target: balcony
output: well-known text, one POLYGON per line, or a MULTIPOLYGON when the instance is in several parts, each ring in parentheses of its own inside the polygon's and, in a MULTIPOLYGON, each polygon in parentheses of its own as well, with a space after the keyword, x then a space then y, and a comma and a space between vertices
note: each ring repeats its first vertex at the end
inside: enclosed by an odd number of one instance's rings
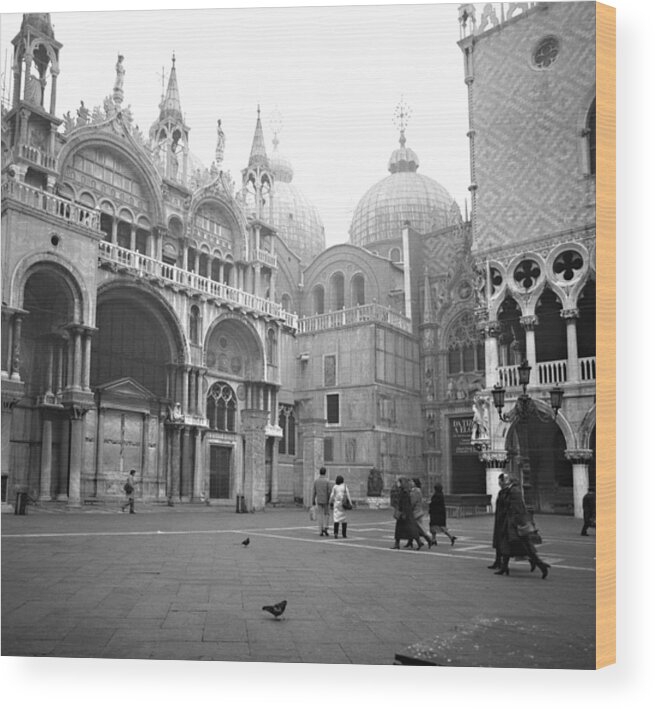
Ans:
POLYGON ((56 158, 53 156, 33 146, 23 144, 18 146, 20 157, 48 170, 54 171, 56 166, 56 158))
MULTIPOLYGON (((559 361, 541 362, 536 363, 537 379, 535 383, 539 385, 551 386, 571 381, 568 375, 568 360, 557 360, 559 361)), ((505 388, 519 387, 519 380, 518 365, 498 367, 498 383, 505 388)), ((596 377, 596 357, 578 358, 579 375, 578 382, 594 382, 596 377)))
POLYGON ((14 180, 8 180, 2 184, 2 199, 13 199, 26 206, 39 210, 65 222, 69 225, 81 226, 97 232, 100 232, 100 213, 96 210, 75 203, 55 195, 14 180))
POLYGON ((202 294, 221 302, 260 315, 268 316, 279 320, 292 329, 298 329, 298 316, 284 311, 280 305, 272 301, 212 280, 195 273, 186 271, 175 266, 169 265, 135 251, 130 250, 108 242, 104 241, 99 244, 99 256, 100 264, 111 264, 119 270, 131 273, 137 277, 161 281, 178 289, 183 289, 202 294))
POLYGON ((272 268, 277 268, 277 260, 276 256, 262 249, 255 249, 255 259, 268 266, 272 268))
POLYGON ((412 332, 411 320, 387 307, 375 303, 371 303, 333 312, 306 317, 301 319, 299 323, 299 333, 309 333, 372 322, 379 322, 388 324, 406 332, 412 332))

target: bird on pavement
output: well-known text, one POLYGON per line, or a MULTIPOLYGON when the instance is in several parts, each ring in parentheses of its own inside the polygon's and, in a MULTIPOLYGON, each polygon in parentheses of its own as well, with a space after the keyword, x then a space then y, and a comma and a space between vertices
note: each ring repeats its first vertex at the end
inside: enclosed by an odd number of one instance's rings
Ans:
POLYGON ((274 605, 263 606, 261 610, 271 613, 277 620, 283 614, 287 605, 287 601, 284 600, 274 605))
POLYGON ((247 547, 250 543, 250 539, 248 536, 247 538, 243 540, 241 544, 245 547, 247 547))

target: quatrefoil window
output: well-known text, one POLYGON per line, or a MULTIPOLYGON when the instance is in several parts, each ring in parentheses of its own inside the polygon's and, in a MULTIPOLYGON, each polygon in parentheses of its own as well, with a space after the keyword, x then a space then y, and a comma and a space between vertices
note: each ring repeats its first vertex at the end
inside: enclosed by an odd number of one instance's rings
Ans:
POLYGON ((538 45, 533 54, 533 64, 539 69, 548 69, 557 59, 559 52, 559 41, 556 37, 550 36, 543 39, 538 45))
POLYGON ((584 263, 581 254, 573 250, 567 250, 557 256, 553 264, 553 273, 560 279, 566 281, 572 281, 580 272, 584 263))
POLYGON ((518 285, 527 291, 533 287, 541 274, 540 266, 533 260, 529 259, 524 259, 517 267, 514 272, 514 278, 518 285))

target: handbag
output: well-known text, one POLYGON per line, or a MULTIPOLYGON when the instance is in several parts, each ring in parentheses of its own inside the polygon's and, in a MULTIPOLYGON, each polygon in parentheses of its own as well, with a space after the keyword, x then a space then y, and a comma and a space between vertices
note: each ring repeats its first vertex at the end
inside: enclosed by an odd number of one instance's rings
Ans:
POLYGON ((353 506, 350 500, 347 488, 345 488, 344 491, 344 495, 342 501, 342 506, 344 510, 352 510, 353 506))
POLYGON ((317 510, 316 505, 312 505, 309 510, 309 516, 311 521, 316 521, 317 517, 317 510))
POLYGON ((519 537, 527 537, 531 535, 536 533, 537 531, 535 524, 531 521, 528 521, 523 524, 517 525, 517 533, 519 537))

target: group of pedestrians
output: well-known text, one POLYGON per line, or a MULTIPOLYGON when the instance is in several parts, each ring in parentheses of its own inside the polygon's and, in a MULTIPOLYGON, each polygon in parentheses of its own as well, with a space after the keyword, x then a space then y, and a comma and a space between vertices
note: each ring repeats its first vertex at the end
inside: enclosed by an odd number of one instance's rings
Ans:
POLYGON ((326 468, 320 467, 319 474, 314 483, 312 504, 315 508, 319 534, 321 536, 329 537, 330 515, 333 519, 333 538, 338 539, 340 528, 342 538, 347 539, 347 511, 353 508, 351 497, 342 475, 337 476, 333 486, 326 473, 326 468))
POLYGON ((439 483, 435 485, 434 492, 429 505, 429 534, 424 525, 425 512, 420 478, 397 477, 390 495, 390 502, 396 522, 395 528, 393 549, 400 549, 401 540, 407 541, 403 548, 413 548, 414 541, 420 551, 425 545, 422 539, 426 541, 429 548, 437 544, 436 533, 441 530, 450 540, 452 546, 457 538, 450 533, 446 525, 446 513, 443 489, 439 483))

